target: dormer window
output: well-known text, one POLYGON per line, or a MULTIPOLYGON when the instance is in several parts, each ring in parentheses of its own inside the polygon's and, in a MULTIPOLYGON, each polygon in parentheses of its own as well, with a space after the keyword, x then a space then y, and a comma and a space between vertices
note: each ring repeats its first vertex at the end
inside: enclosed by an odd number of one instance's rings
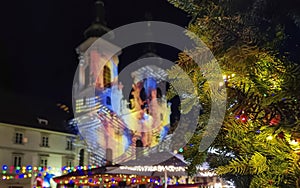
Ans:
POLYGON ((37 118, 39 124, 42 125, 48 125, 48 120, 45 119, 37 118))

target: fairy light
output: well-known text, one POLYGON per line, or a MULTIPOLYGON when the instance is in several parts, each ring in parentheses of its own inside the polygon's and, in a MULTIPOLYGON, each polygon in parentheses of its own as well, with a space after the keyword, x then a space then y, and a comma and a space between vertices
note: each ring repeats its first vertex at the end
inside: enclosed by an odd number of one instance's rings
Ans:
POLYGON ((137 171, 146 172, 152 172, 156 171, 161 172, 165 171, 174 172, 185 171, 185 167, 168 166, 163 166, 157 165, 159 166, 121 166, 120 169, 123 170, 137 171))

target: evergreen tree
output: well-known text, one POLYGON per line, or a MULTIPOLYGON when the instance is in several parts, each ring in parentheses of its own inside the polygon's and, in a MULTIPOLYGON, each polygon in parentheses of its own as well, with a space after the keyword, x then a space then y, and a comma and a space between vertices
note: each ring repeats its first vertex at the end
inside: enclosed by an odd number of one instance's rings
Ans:
MULTIPOLYGON (((188 29, 197 35, 212 51, 223 71, 224 85, 219 85, 227 90, 227 110, 221 130, 211 147, 205 152, 198 152, 199 140, 203 139, 203 130, 209 118, 210 110, 210 105, 212 101, 210 90, 206 77, 188 54, 195 53, 201 54, 201 48, 191 52, 183 52, 179 54, 178 64, 190 77, 194 84, 200 102, 205 112, 199 116, 198 128, 192 138, 185 148, 183 153, 186 160, 190 162, 189 170, 190 174, 196 173, 196 166, 207 160, 214 171, 225 178, 234 180, 237 187, 299 187, 300 169, 299 160, 300 144, 299 124, 300 110, 300 86, 298 82, 300 75, 299 61, 290 55, 294 52, 287 47, 291 38, 288 24, 292 23, 292 27, 299 33, 299 12, 296 6, 289 1, 250 0, 245 1, 225 0, 168 0, 175 6, 184 10, 192 16, 188 29), (271 7, 278 7, 275 12, 271 7)), ((186 87, 185 80, 177 76, 179 71, 174 67, 169 73, 173 85, 186 87)), ((190 109, 185 107, 192 102, 185 98, 182 102, 183 111, 190 109)), ((171 90, 167 96, 171 98, 177 93, 171 90)))

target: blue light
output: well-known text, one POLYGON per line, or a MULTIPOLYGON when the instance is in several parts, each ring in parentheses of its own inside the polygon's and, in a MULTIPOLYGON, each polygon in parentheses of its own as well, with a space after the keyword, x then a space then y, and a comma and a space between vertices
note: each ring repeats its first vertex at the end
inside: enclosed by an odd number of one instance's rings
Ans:
POLYGON ((32 169, 32 166, 30 165, 29 165, 25 168, 29 171, 33 170, 32 169))
POLYGON ((3 165, 2 168, 2 169, 6 171, 8 168, 8 166, 7 165, 3 165))
POLYGON ((66 166, 63 166, 62 169, 63 172, 66 168, 66 166))

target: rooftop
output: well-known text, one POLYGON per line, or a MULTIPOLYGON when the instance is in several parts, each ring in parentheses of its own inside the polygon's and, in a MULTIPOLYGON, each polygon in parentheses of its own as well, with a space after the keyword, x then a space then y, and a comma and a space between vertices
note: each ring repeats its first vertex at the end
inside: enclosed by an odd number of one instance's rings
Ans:
POLYGON ((72 114, 57 106, 56 102, 50 100, 25 96, 18 95, 10 93, 1 92, 0 95, 1 98, 0 103, 1 109, 0 118, 0 122, 22 126, 47 130, 60 132, 73 134, 77 133, 75 128, 69 125, 68 121, 72 118, 72 114))

